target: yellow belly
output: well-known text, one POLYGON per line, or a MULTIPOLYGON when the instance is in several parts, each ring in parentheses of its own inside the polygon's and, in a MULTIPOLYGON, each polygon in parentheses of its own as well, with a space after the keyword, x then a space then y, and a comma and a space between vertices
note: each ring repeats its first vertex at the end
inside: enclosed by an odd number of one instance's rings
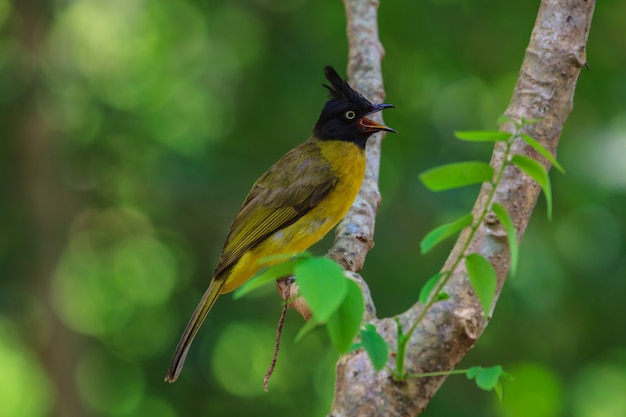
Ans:
POLYGON ((363 150, 353 143, 338 141, 326 141, 321 147, 322 153, 327 160, 332 161, 338 179, 337 184, 325 198, 322 202, 293 224, 276 232, 254 248, 247 252, 237 261, 220 292, 227 293, 237 288, 258 272, 261 267, 269 266, 281 261, 268 262, 261 264, 258 260, 272 255, 296 253, 304 251, 324 237, 345 215, 354 201, 360 189, 363 180, 365 168, 365 155, 363 150))

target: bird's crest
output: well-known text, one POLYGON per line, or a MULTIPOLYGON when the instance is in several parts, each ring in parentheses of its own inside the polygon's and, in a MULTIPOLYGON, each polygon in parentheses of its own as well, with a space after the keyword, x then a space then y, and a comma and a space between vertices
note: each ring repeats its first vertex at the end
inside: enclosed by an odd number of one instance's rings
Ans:
POLYGON ((340 100, 344 100, 355 104, 359 104, 365 106, 371 106, 371 103, 359 93, 351 88, 347 82, 341 78, 332 66, 326 66, 324 69, 325 76, 331 85, 323 84, 323 86, 329 90, 332 99, 340 100))

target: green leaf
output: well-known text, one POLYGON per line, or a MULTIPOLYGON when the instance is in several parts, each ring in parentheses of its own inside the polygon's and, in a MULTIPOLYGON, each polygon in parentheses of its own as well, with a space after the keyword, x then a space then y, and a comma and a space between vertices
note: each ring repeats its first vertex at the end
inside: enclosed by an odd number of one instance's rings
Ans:
POLYGON ((343 302, 335 312, 328 320, 326 326, 331 341, 337 350, 341 353, 347 352, 360 328, 364 312, 364 302, 360 287, 356 283, 349 279, 345 279, 347 286, 347 290, 343 302))
POLYGON ((493 131, 458 131, 454 133, 457 138, 462 140, 469 141, 506 141, 511 138, 511 134, 507 132, 493 131))
POLYGON ((519 128, 521 126, 514 118, 504 115, 500 115, 497 119, 496 124, 499 125, 509 122, 513 124, 517 127, 519 128))
POLYGON ((442 241, 458 232, 464 228, 471 225, 473 218, 471 214, 467 214, 453 222, 440 226, 430 231, 422 240, 420 243, 421 254, 427 254, 432 248, 442 241))
POLYGON ((295 267, 294 271, 299 289, 299 294, 303 296, 313 315, 318 323, 325 323, 329 318, 338 308, 346 295, 348 280, 344 277, 344 272, 341 267, 329 258, 321 257, 316 258, 310 258, 301 260, 295 267))
POLYGON ((348 353, 355 351, 363 347, 363 346, 362 342, 355 342, 357 343, 352 343, 348 350, 348 353))
POLYGON ((263 270, 236 290, 233 296, 234 299, 238 299, 265 284, 290 275, 293 275, 295 267, 303 260, 298 258, 272 266, 263 270))
POLYGON ((504 400, 503 399, 503 391, 502 382, 500 378, 496 383, 494 387, 494 390, 500 401, 504 400))
POLYGON ((475 366, 470 368, 469 368, 467 372, 466 373, 467 378, 471 380, 472 379, 476 377, 482 370, 483 368, 480 366, 475 366))
POLYGON ((476 377, 475 382, 478 387, 486 391, 489 391, 493 390, 499 381, 503 371, 502 366, 498 365, 491 367, 482 369, 480 373, 476 377))
POLYGON ((448 164, 433 168, 424 172, 420 175, 420 179, 424 185, 432 191, 442 191, 493 180, 493 168, 488 164, 481 161, 465 161, 467 162, 454 163, 448 164))
POLYGON ((522 126, 526 126, 534 124, 539 122, 542 119, 534 118, 526 118, 522 117, 521 120, 521 122, 522 126))
POLYGON ((465 262, 470 282, 483 308, 483 310, 486 318, 487 317, 495 296, 496 284, 496 274, 491 264, 483 257, 477 254, 471 254, 466 257, 465 262))
POLYGON ((526 156, 515 154, 511 160, 515 165, 532 178, 541 186, 545 196, 547 205, 548 219, 551 219, 552 215, 552 202, 551 185, 549 177, 543 166, 536 160, 526 156))
POLYGON ((511 274, 515 275, 517 267, 519 250, 516 232, 513 222, 507 210, 497 202, 493 202, 492 209, 503 226, 506 230, 510 254, 511 264, 511 274))
POLYGON ((503 370, 501 376, 501 381, 514 381, 515 379, 511 374, 503 370))
POLYGON ((438 293, 436 298, 435 301, 435 302, 447 300, 451 297, 450 296, 448 293, 444 292, 439 292, 441 293, 438 293))
POLYGON ((300 329, 296 335, 293 342, 297 343, 303 339, 306 335, 316 328, 319 324, 313 317, 310 317, 300 329))
POLYGON ((530 146, 543 156, 556 168, 563 174, 566 173, 561 165, 552 154, 551 152, 547 150, 544 146, 535 139, 529 135, 522 133, 521 138, 530 146))
POLYGON ((388 346, 386 342, 378 332, 375 326, 371 324, 367 324, 363 330, 360 333, 362 344, 368 355, 376 371, 383 369, 387 362, 389 357, 388 346))
POLYGON ((419 302, 423 304, 427 303, 430 297, 431 292, 443 274, 440 272, 428 279, 426 283, 422 287, 419 294, 419 302))

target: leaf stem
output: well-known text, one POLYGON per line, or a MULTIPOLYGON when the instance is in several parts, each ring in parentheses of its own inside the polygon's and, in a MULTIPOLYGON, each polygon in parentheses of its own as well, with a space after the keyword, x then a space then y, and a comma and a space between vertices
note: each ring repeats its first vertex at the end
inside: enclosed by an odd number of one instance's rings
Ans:
POLYGON ((398 317, 395 317, 397 328, 397 349, 395 361, 396 361, 396 369, 391 371, 393 376, 396 381, 401 381, 405 380, 407 376, 405 372, 404 364, 406 353, 406 347, 408 339, 410 335, 404 334, 403 330, 402 325, 398 317))

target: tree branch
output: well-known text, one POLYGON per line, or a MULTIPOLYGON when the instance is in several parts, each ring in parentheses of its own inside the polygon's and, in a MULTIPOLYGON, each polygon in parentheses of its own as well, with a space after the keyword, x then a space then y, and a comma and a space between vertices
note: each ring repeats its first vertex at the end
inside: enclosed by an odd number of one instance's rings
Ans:
MULTIPOLYGON (((381 200, 378 184, 381 146, 382 139, 386 136, 386 132, 378 132, 368 139, 366 151, 367 164, 364 179, 359 193, 350 210, 335 229, 335 240, 327 255, 336 261, 347 271, 346 275, 360 286, 365 299, 366 312, 364 319, 369 320, 375 317, 375 308, 367 284, 357 272, 362 269, 367 253, 374 245, 373 237, 376 216, 381 200)), ((350 85, 374 103, 382 103, 385 97, 381 71, 381 60, 385 52, 378 38, 377 17, 378 0, 344 0, 347 18, 347 34, 350 45, 348 71, 350 85)), ((293 297, 298 293, 297 284, 294 280, 279 281, 278 290, 283 299, 296 299, 288 307, 296 309, 306 320, 311 314, 307 305, 301 298, 293 297)), ((383 123, 382 112, 371 115, 372 120, 383 123)))
MULTIPOLYGON (((381 144, 384 133, 379 133, 372 136, 367 142, 367 165, 364 180, 359 193, 351 209, 336 229, 336 238, 333 246, 327 254, 341 264, 346 270, 358 272, 362 269, 367 253, 374 245, 373 239, 375 219, 381 199, 378 184, 381 144)), ((347 34, 350 46, 349 55, 348 73, 351 85, 374 103, 381 103, 384 99, 384 94, 381 71, 381 62, 384 52, 378 37, 377 22, 377 11, 378 1, 347 0, 344 2, 347 16, 347 34)), ((374 115, 378 122, 382 123, 382 112, 374 115)))
MULTIPOLYGON (((524 132, 532 136, 548 149, 555 153, 564 123, 571 112, 575 88, 581 67, 586 65, 585 47, 596 0, 543 0, 540 8, 512 98, 504 115, 516 120, 535 119, 540 121, 525 128, 524 132)), ((488 323, 469 283, 464 265, 460 263, 443 290, 451 296, 449 300, 435 304, 428 312, 408 343, 405 365, 409 374, 453 369, 474 344, 488 323)), ((402 383, 393 382, 387 370, 375 373, 366 354, 361 350, 343 356, 338 362, 334 401, 330 416, 413 416, 422 412, 445 379, 441 377, 410 379, 402 383)), ((375 98, 382 97, 379 61, 382 55, 376 27, 377 2, 373 0, 345 0, 348 19, 348 36, 350 43, 350 73, 356 88, 375 98)), ((377 185, 364 184, 362 192, 349 215, 342 223, 331 254, 350 270, 360 269, 372 237, 375 213, 380 200, 377 185), (361 229, 359 216, 368 217, 361 229), (344 245, 344 238, 351 242, 344 245)), ((473 253, 479 253, 491 262, 497 274, 497 294, 492 311, 509 270, 509 251, 500 225, 490 217, 481 224, 464 254, 469 234, 467 230, 461 234, 442 270, 449 270, 457 257, 473 253)), ((539 186, 514 166, 510 165, 505 169, 503 179, 495 191, 495 200, 509 211, 520 240, 526 228, 540 192, 539 186)), ((379 140, 368 142, 368 181, 376 181, 378 173, 379 140)), ((372 321, 390 345, 395 346, 397 328, 392 318, 372 321)), ((547 169, 550 164, 519 139, 512 145, 512 152, 538 158, 547 169)), ((399 317, 404 328, 416 320, 423 307, 419 302, 399 317)), ((476 214, 485 208, 492 185, 484 184, 472 211, 476 214)), ((496 171, 502 166, 505 146, 497 143, 490 163, 496 171)), ((507 122, 500 127, 501 131, 513 132, 513 124, 507 122)))

